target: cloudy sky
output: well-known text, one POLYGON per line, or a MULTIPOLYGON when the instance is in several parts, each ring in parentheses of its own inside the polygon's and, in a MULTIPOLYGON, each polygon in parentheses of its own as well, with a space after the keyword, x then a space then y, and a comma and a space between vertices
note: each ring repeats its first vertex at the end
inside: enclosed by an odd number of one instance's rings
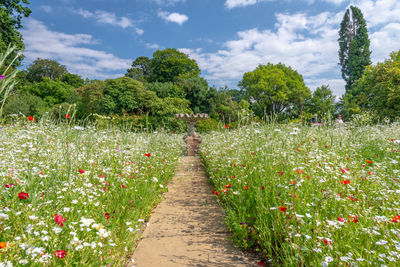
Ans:
POLYGON ((312 89, 322 85, 329 85, 336 95, 340 96, 344 91, 344 83, 341 78, 338 62, 338 46, 337 42, 339 26, 347 7, 354 4, 361 9, 366 19, 370 37, 373 63, 383 61, 393 51, 400 50, 400 0, 394 0, 187 0, 32 0, 30 7, 33 11, 30 17, 24 20, 22 32, 26 48, 24 65, 28 66, 37 58, 47 58, 56 60, 67 67, 70 72, 92 79, 105 79, 123 76, 135 58, 142 56, 151 57, 156 49, 176 48, 186 53, 198 62, 203 76, 210 84, 218 87, 227 85, 231 88, 236 88, 244 73, 255 69, 259 64, 276 63, 281 62, 295 69, 303 76, 307 86, 312 89))

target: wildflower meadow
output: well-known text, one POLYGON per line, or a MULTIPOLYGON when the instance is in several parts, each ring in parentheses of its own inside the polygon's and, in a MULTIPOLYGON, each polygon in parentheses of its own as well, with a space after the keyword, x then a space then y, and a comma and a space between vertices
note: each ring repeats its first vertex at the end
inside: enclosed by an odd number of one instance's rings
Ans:
POLYGON ((112 129, 98 130, 92 127, 47 124, 28 117, 26 121, 2 127, 0 131, 0 177, 1 181, 0 202, 0 265, 11 266, 69 266, 86 265, 90 266, 121 265, 133 250, 141 226, 146 220, 166 189, 166 183, 172 178, 177 161, 182 152, 183 143, 180 136, 163 133, 139 134, 112 129))
POLYGON ((224 133, 212 133, 204 136, 201 151, 209 176, 215 186, 214 193, 227 213, 226 221, 233 234, 233 238, 241 248, 258 250, 275 265, 284 266, 396 266, 400 259, 400 153, 400 125, 395 123, 391 125, 331 127, 317 127, 285 125, 249 126, 232 131, 228 127, 224 133))

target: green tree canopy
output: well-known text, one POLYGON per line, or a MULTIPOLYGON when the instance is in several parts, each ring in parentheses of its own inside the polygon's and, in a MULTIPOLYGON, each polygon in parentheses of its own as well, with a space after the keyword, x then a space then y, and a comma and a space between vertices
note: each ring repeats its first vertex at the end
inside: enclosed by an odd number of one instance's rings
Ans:
MULTIPOLYGON (((17 48, 17 50, 21 50, 24 48, 24 44, 22 40, 22 36, 18 30, 22 27, 21 21, 23 17, 27 17, 31 14, 31 10, 25 6, 30 4, 28 0, 0 0, 0 53, 4 53, 9 45, 15 45, 17 48)), ((21 60, 21 58, 14 63, 18 66, 21 60)))
POLYGON ((175 82, 179 78, 185 78, 198 77, 200 73, 200 70, 195 60, 191 59, 185 54, 175 49, 168 48, 164 50, 158 50, 153 54, 153 58, 151 61, 151 71, 149 81, 154 82, 175 82))
POLYGON ((77 115, 81 118, 86 117, 93 113, 100 113, 101 103, 103 96, 103 91, 106 83, 102 81, 94 81, 90 83, 79 88, 75 89, 75 94, 79 96, 80 100, 77 107, 78 110, 77 115))
POLYGON ((105 81, 105 85, 103 89, 103 97, 101 101, 101 111, 106 114, 128 113, 129 114, 142 114, 150 111, 153 107, 154 103, 158 101, 158 98, 154 92, 146 90, 141 82, 128 77, 121 77, 123 78, 111 79, 105 81))
POLYGON ((31 85, 30 90, 32 94, 40 97, 46 102, 49 107, 51 107, 57 104, 60 104, 67 101, 72 97, 75 89, 71 86, 58 80, 54 81, 48 78, 44 78, 39 82, 35 83, 31 85))
POLYGON ((295 107, 299 109, 301 102, 310 97, 311 93, 304 83, 303 78, 298 72, 280 63, 275 65, 270 63, 266 65, 260 65, 253 71, 245 73, 239 85, 245 92, 246 98, 252 103, 252 107, 257 116, 264 116, 264 111, 268 114, 280 114, 287 109, 295 107))
POLYGON ((163 82, 165 83, 158 82, 155 82, 151 83, 147 83, 146 85, 146 89, 155 92, 159 98, 173 97, 184 98, 185 98, 185 92, 182 88, 175 84, 171 82, 163 82))
POLYGON ((209 90, 208 83, 204 78, 196 77, 186 78, 186 79, 182 78, 178 79, 176 83, 186 94, 186 99, 190 101, 190 106, 191 110, 195 113, 208 113, 212 112, 211 107, 214 94, 212 90, 209 90))
POLYGON ((391 54, 389 59, 374 66, 368 66, 362 77, 354 83, 354 91, 356 101, 362 111, 372 111, 380 117, 387 117, 393 119, 400 117, 400 50, 391 54))
POLYGON ((307 108, 310 113, 319 115, 318 116, 318 118, 322 119, 333 118, 335 111, 335 98, 336 98, 333 94, 333 93, 329 86, 323 85, 321 87, 315 88, 317 89, 313 92, 312 96, 306 103, 307 108))
POLYGON ((371 64, 370 55, 370 41, 368 37, 368 32, 365 20, 360 9, 354 6, 350 6, 350 8, 346 10, 345 14, 341 23, 338 42, 339 42, 339 58, 341 69, 343 79, 346 81, 346 93, 350 91, 353 83, 362 76, 365 67, 371 64))
POLYGON ((85 82, 79 75, 69 73, 65 73, 60 79, 61 81, 74 87, 75 88, 77 88, 83 86, 85 82))
POLYGON ((32 82, 38 82, 42 80, 44 78, 48 78, 51 80, 61 79, 64 75, 68 73, 68 72, 65 66, 59 64, 57 61, 49 59, 43 59, 37 58, 27 69, 27 79, 32 82))
POLYGON ((151 61, 152 60, 147 57, 142 56, 137 58, 132 62, 131 68, 127 70, 127 72, 124 76, 129 77, 139 81, 144 82, 143 83, 149 80, 151 72, 151 61))

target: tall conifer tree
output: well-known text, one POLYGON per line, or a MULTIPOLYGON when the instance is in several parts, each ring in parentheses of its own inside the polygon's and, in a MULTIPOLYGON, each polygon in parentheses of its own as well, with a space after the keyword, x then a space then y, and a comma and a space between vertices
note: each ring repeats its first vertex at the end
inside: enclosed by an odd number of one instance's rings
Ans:
POLYGON ((341 23, 341 27, 339 33, 339 57, 342 75, 343 79, 346 81, 346 93, 350 93, 352 85, 355 81, 361 77, 366 66, 371 64, 370 56, 371 52, 369 47, 370 45, 370 41, 368 37, 368 32, 366 22, 360 9, 354 6, 350 6, 350 8, 346 10, 346 12, 341 23))

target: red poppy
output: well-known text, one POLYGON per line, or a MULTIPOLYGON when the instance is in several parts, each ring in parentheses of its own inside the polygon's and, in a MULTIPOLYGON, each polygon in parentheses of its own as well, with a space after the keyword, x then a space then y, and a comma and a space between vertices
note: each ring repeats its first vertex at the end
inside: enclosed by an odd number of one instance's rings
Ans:
POLYGON ((396 223, 400 222, 400 215, 396 215, 398 216, 394 216, 392 220, 392 221, 396 223))
POLYGON ((65 118, 69 119, 71 117, 69 116, 71 115, 67 114, 66 113, 65 118))
POLYGON ((245 186, 244 189, 247 190, 249 189, 249 186, 245 186))
POLYGON ((278 208, 281 212, 285 212, 287 209, 287 207, 278 207, 278 208))
POLYGON ((360 200, 353 198, 350 196, 347 197, 353 201, 360 201, 360 200))
POLYGON ((265 187, 263 186, 261 186, 261 188, 263 191, 265 187))
POLYGON ((226 188, 221 191, 225 194, 227 193, 229 189, 227 188, 226 188))
POLYGON ((29 194, 24 192, 22 192, 18 194, 18 198, 22 200, 29 198, 29 194))
POLYGON ((103 174, 99 174, 98 177, 100 178, 104 178, 107 177, 103 174))
POLYGON ((371 164, 373 162, 370 160, 366 160, 367 165, 368 164, 371 164))
POLYGON ((342 222, 346 222, 348 221, 344 218, 340 217, 338 217, 338 221, 342 222))
POLYGON ((264 263, 261 261, 260 260, 257 264, 259 265, 257 266, 264 266, 264 263))
POLYGON ((5 184, 6 189, 7 188, 10 188, 14 186, 15 186, 15 185, 11 183, 12 184, 5 184))
POLYGON ((349 169, 347 168, 342 168, 341 171, 343 173, 349 173, 349 169))
POLYGON ((79 173, 82 174, 85 172, 84 170, 80 169, 79 168, 79 173))
POLYGON ((61 227, 63 227, 63 222, 67 221, 66 220, 62 215, 59 215, 55 214, 54 219, 54 220, 56 223, 57 224, 61 227))
POLYGON ((225 125, 225 128, 228 129, 229 127, 229 125, 225 125))
POLYGON ((349 216, 349 221, 355 223, 359 222, 358 221, 358 217, 356 216, 349 215, 348 218, 349 216))
POLYGON ((151 156, 151 153, 145 153, 144 156, 149 157, 151 156))
POLYGON ((126 186, 122 184, 121 186, 122 188, 126 188, 126 186))
POLYGON ((339 184, 350 184, 351 183, 350 180, 344 180, 339 182, 341 183, 339 184))
POLYGON ((105 215, 104 215, 107 221, 108 220, 110 219, 110 213, 105 213, 105 215))
POLYGON ((0 249, 6 248, 8 245, 8 243, 6 242, 0 242, 0 249))
POLYGON ((64 258, 66 255, 66 251, 64 250, 59 250, 55 251, 55 256, 58 258, 64 258))
POLYGON ((219 192, 214 190, 214 191, 211 192, 214 193, 217 197, 219 194, 219 192))
POLYGON ((226 185, 223 187, 227 188, 230 188, 231 186, 231 184, 226 185))
POLYGON ((324 243, 327 245, 331 245, 332 243, 333 242, 326 239, 324 239, 324 243))
POLYGON ((296 173, 301 174, 303 173, 303 170, 299 169, 298 170, 297 168, 296 173))
POLYGON ((295 181, 290 181, 289 184, 297 184, 297 182, 295 181))
POLYGON ((28 120, 33 122, 35 120, 32 116, 28 116, 28 120))
POLYGON ((283 172, 278 172, 279 175, 283 175, 283 172))

